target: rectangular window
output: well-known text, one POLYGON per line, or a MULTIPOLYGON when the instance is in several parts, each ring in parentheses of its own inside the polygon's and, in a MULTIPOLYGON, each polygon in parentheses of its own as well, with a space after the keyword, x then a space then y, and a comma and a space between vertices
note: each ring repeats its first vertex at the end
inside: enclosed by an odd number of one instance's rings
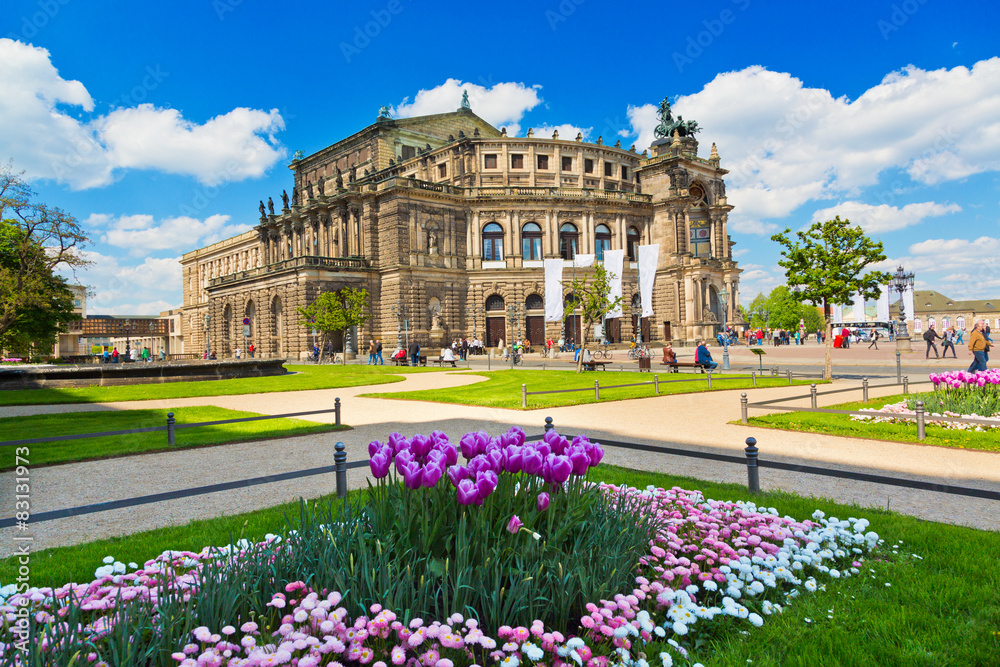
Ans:
POLYGON ((521 154, 511 154, 511 169, 524 169, 524 156, 521 154))
POLYGON ((488 154, 484 156, 484 168, 489 169, 497 169, 497 154, 488 154))
POLYGON ((484 241, 484 248, 483 261, 501 261, 504 259, 503 252, 503 238, 486 238, 484 241))
POLYGON ((696 257, 710 257, 711 246, 710 241, 710 228, 707 226, 691 226, 691 243, 690 251, 696 257))
POLYGON ((571 157, 563 156, 561 162, 561 171, 572 171, 573 167, 573 158, 571 157))
POLYGON ((612 177, 614 174, 614 164, 606 161, 604 163, 604 173, 605 177, 612 177))
POLYGON ((547 155, 537 155, 537 169, 542 170, 549 170, 549 159, 547 155))
POLYGON ((629 176, 628 175, 628 167, 623 165, 621 167, 621 179, 624 180, 628 180, 629 176))
POLYGON ((438 167, 438 174, 439 178, 443 178, 447 177, 447 164, 439 164, 438 167))
POLYGON ((416 156, 416 149, 415 147, 403 145, 402 148, 402 159, 407 160, 412 158, 416 156))
POLYGON ((596 239, 595 246, 596 261, 603 261, 605 251, 610 249, 610 239, 600 238, 596 239))
POLYGON ((592 159, 585 159, 585 163, 584 168, 585 173, 593 173, 594 169, 594 163, 592 159))
POLYGON ((522 260, 537 260, 542 259, 541 248, 541 243, 542 239, 537 237, 522 237, 522 260))

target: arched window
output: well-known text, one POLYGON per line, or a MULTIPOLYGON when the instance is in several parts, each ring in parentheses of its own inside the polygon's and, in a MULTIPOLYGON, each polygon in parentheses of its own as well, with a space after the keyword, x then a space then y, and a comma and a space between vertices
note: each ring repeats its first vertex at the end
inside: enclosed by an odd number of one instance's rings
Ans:
POLYGON ((936 326, 936 320, 933 316, 928 319, 928 328, 936 326))
POLYGON ((961 330, 965 330, 966 328, 966 322, 964 317, 957 317, 956 320, 956 327, 961 330))
POLYGON ((565 296, 564 301, 564 309, 568 311, 572 311, 576 309, 578 305, 579 301, 578 297, 574 293, 570 293, 565 296))
POLYGON ((492 312, 499 311, 504 311, 505 307, 505 302, 502 296, 494 294, 487 298, 485 304, 486 311, 492 312))
POLYGON ((595 246, 596 260, 601 261, 604 259, 604 252, 611 248, 611 232, 609 228, 603 224, 596 225, 595 234, 595 246))
POLYGON ((640 307, 640 296, 638 293, 634 293, 631 299, 631 308, 638 310, 640 307))
POLYGON ((522 260, 538 260, 542 259, 542 232, 541 228, 537 223, 529 222, 522 227, 522 260))
POLYGON ((913 321, 913 327, 914 333, 920 333, 922 330, 922 323, 920 318, 915 318, 913 321))
POLYGON ((706 205, 706 194, 704 189, 700 184, 696 183, 690 186, 689 191, 693 206, 702 206, 706 205))
POLYGON ((578 251, 578 240, 579 234, 576 226, 571 223, 565 223, 561 225, 559 234, 560 256, 565 260, 573 260, 578 251))
POLYGON ((638 249, 641 237, 637 228, 633 227, 629 227, 627 231, 627 253, 629 261, 637 261, 638 249))
POLYGON ((503 241, 504 237, 503 228, 497 223, 489 223, 483 229, 483 261, 501 261, 504 259, 503 246, 503 241))
POLYGON ((544 308, 544 303, 543 299, 540 295, 536 294, 531 294, 526 298, 525 305, 525 310, 536 310, 544 308))
POLYGON ((949 317, 943 317, 942 320, 942 329, 946 329, 950 327, 951 325, 951 318, 949 317))

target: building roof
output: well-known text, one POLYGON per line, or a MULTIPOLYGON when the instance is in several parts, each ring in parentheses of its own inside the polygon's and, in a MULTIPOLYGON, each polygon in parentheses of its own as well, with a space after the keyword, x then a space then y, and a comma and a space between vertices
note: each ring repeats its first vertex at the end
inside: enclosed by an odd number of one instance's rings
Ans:
MULTIPOLYGON (((985 313, 1000 311, 1000 298, 987 300, 956 300, 932 290, 914 290, 914 309, 921 313, 955 313, 962 312, 985 313)), ((898 313, 898 298, 892 305, 894 311, 898 313)))

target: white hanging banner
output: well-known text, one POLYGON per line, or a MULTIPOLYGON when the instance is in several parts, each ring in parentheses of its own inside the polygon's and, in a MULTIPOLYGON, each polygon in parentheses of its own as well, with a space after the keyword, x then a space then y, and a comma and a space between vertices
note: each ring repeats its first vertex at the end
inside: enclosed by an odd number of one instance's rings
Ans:
POLYGON ((583 268, 592 266, 595 264, 596 256, 595 254, 576 254, 573 260, 572 266, 579 268, 583 268))
POLYGON ((563 259, 545 259, 543 264, 544 276, 545 311, 545 322, 562 322, 563 316, 562 279, 563 259))
POLYGON ((856 322, 866 322, 865 303, 865 299, 863 295, 857 292, 853 297, 853 312, 851 321, 856 322))
POLYGON ((902 299, 906 320, 912 322, 914 319, 915 312, 914 307, 914 291, 912 286, 907 286, 907 290, 903 292, 902 299))
POLYGON ((843 305, 834 303, 831 307, 831 322, 843 322, 843 305))
MULTIPOLYGON (((604 266, 609 275, 610 285, 609 300, 613 302, 617 298, 622 297, 622 277, 625 251, 622 249, 617 250, 605 250, 604 255, 604 266)), ((619 305, 614 309, 607 313, 607 317, 612 318, 618 318, 622 317, 622 305, 619 301, 619 305)))
POLYGON ((880 322, 887 322, 890 318, 889 298, 890 298, 888 286, 882 285, 884 286, 880 286, 881 291, 876 304, 876 320, 880 322))
POLYGON ((658 260, 659 244, 652 244, 638 247, 638 262, 641 316, 646 317, 653 315, 652 300, 652 294, 658 260))

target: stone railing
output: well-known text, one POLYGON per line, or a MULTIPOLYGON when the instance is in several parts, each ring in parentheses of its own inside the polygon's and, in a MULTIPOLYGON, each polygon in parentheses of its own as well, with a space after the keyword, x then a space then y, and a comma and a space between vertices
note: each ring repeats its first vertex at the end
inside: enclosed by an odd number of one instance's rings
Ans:
POLYGON ((640 194, 618 190, 605 190, 586 188, 575 188, 544 186, 483 186, 465 187, 424 181, 413 178, 395 177, 378 182, 378 188, 406 187, 452 195, 473 198, 512 197, 533 197, 572 198, 614 201, 624 201, 638 203, 651 203, 652 199, 651 195, 640 194))
POLYGON ((368 268, 370 264, 369 260, 359 257, 347 257, 339 258, 316 256, 300 256, 266 265, 214 278, 209 281, 209 286, 214 287, 294 269, 312 267, 336 270, 355 270, 368 268))

